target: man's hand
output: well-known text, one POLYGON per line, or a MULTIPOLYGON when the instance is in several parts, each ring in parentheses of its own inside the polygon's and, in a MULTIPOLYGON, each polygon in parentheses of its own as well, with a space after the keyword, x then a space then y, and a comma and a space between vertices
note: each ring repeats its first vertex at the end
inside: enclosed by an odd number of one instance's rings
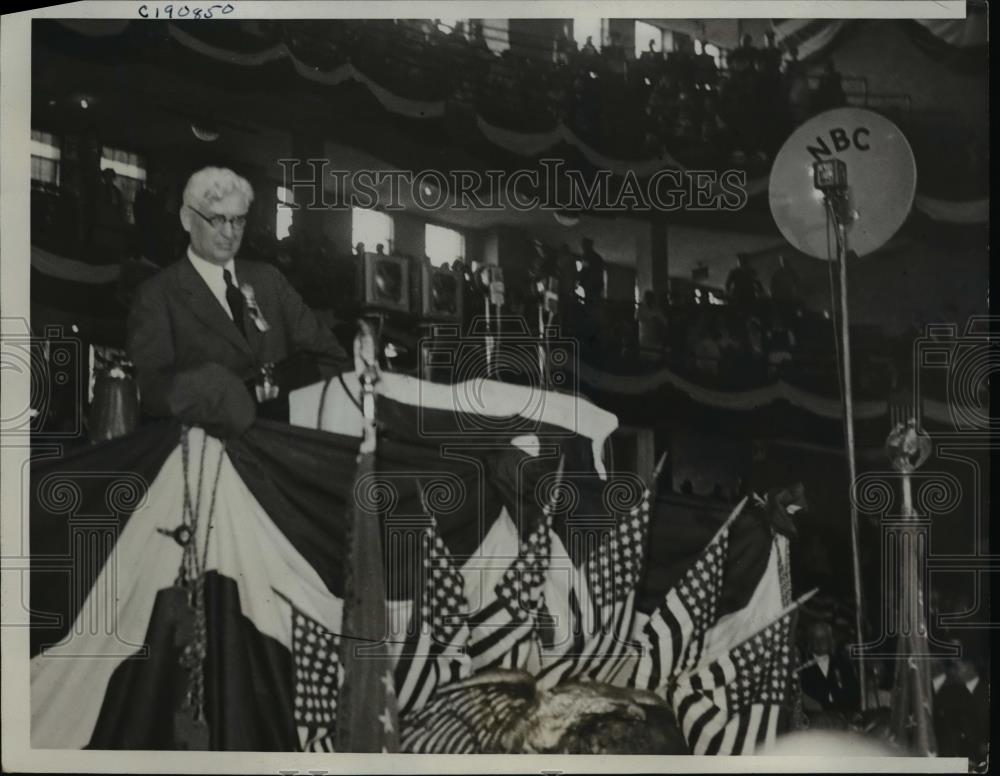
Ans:
POLYGON ((219 364, 209 363, 176 374, 170 383, 166 396, 170 414, 186 424, 202 427, 211 435, 223 438, 239 436, 249 428, 256 418, 256 406, 243 381, 232 372, 219 364))

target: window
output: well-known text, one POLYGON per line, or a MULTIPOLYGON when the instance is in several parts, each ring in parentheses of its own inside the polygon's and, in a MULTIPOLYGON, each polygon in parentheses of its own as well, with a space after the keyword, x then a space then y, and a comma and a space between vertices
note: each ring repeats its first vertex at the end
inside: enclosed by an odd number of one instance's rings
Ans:
POLYGON ((635 57, 638 58, 648 51, 650 40, 654 41, 654 48, 657 55, 662 54, 664 33, 658 27, 641 21, 636 21, 634 37, 635 41, 635 57))
POLYGON ((126 202, 128 223, 134 223, 133 206, 136 194, 146 179, 145 159, 140 155, 120 149, 103 146, 100 167, 102 171, 109 168, 115 171, 117 175, 116 184, 121 191, 126 202))
POLYGON ((32 129, 31 134, 31 180, 44 184, 58 185, 59 179, 61 153, 57 138, 52 134, 32 129))
POLYGON ((385 253, 392 253, 393 233, 393 219, 387 214, 376 210, 354 207, 352 211, 352 246, 356 247, 358 243, 364 243, 366 252, 374 253, 378 244, 385 246, 385 253))
POLYGON ((702 46, 699 42, 700 53, 708 54, 713 58, 717 67, 721 67, 721 52, 718 46, 710 43, 706 43, 702 46))
POLYGON ((465 247, 464 235, 455 230, 430 224, 427 223, 425 233, 425 254, 430 258, 432 263, 450 266, 455 259, 464 259, 465 247))
POLYGON ((483 36, 490 50, 495 54, 499 55, 510 48, 509 37, 509 24, 507 19, 480 19, 483 30, 483 36))
POLYGON ((461 24, 463 34, 468 38, 469 26, 470 20, 465 18, 451 17, 440 17, 436 19, 438 30, 445 34, 449 34, 455 29, 458 24, 461 24))
POLYGON ((582 50, 588 37, 590 37, 595 48, 599 50, 602 48, 603 40, 603 26, 604 20, 600 18, 584 17, 582 18, 573 18, 573 39, 577 44, 580 50, 582 50))
POLYGON ((279 185, 276 190, 276 198, 277 200, 275 234, 277 239, 281 240, 288 237, 293 219, 295 200, 293 191, 279 185))

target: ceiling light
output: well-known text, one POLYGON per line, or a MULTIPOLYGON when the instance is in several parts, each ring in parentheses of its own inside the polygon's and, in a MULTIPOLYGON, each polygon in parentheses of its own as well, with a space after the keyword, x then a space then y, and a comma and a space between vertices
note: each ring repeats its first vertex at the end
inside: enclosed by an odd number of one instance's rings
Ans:
POLYGON ((554 211, 553 216, 557 223, 564 227, 572 227, 577 225, 580 220, 578 215, 570 212, 562 211, 554 211))
POLYGON ((219 132, 209 128, 192 123, 191 128, 192 132, 197 139, 206 142, 213 142, 219 138, 219 132))

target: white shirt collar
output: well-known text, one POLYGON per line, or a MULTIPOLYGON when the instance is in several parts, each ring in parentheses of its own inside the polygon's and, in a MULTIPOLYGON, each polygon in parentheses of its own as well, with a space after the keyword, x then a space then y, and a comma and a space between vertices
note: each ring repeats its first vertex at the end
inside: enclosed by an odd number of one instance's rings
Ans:
POLYGON ((235 284, 236 281, 235 262, 232 257, 225 265, 221 266, 208 261, 200 257, 190 245, 187 250, 187 254, 195 268, 204 277, 207 275, 217 276, 221 279, 223 270, 228 270, 232 275, 235 284))
POLYGON ((227 315, 233 318, 226 297, 226 285, 223 273, 227 269, 232 275, 232 281, 238 288, 239 282, 236 275, 234 259, 230 259, 225 265, 221 266, 208 261, 197 255, 189 245, 187 252, 188 258, 194 268, 202 278, 227 315))
POLYGON ((814 655, 814 659, 824 676, 828 675, 829 669, 830 657, 828 654, 822 655, 814 655))
POLYGON ((942 673, 935 676, 932 680, 933 690, 935 693, 939 691, 946 681, 947 679, 947 673, 942 673))
POLYGON ((973 693, 978 684, 980 680, 980 677, 976 676, 967 681, 965 684, 970 693, 973 693))

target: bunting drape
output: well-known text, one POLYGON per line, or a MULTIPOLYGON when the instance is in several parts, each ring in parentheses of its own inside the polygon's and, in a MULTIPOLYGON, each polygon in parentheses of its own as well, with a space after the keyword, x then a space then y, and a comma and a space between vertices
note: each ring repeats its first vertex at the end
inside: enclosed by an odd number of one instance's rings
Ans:
MULTIPOLYGON (((300 77, 313 83, 334 87, 349 82, 362 84, 386 111, 412 119, 442 119, 447 113, 447 100, 414 100, 387 88, 349 62, 326 70, 306 62, 284 43, 271 44, 254 51, 238 51, 209 41, 192 33, 190 28, 171 23, 166 26, 171 39, 188 50, 223 63, 249 69, 287 60, 300 77)), ((476 114, 475 124, 482 136, 493 145, 522 157, 534 159, 562 144, 572 148, 594 167, 609 170, 619 176, 629 174, 643 179, 662 169, 686 170, 686 166, 668 151, 646 159, 621 159, 608 156, 583 140, 563 123, 543 132, 527 132, 501 127, 476 114)), ((950 52, 973 57, 982 47, 982 16, 973 14, 964 20, 900 21, 919 43, 928 39, 941 47, 941 56, 946 63, 951 60, 950 52)), ((800 59, 817 56, 831 48, 842 32, 860 20, 796 20, 783 21, 776 28, 778 41, 798 46, 800 59)), ((916 207, 935 220, 948 223, 986 223, 981 201, 953 202, 938 200, 925 195, 917 198, 916 207)), ((127 32, 128 24, 81 24, 68 19, 60 23, 77 34, 98 37, 109 37, 127 32)), ((747 190, 751 196, 767 192, 767 176, 748 181, 747 190)))

